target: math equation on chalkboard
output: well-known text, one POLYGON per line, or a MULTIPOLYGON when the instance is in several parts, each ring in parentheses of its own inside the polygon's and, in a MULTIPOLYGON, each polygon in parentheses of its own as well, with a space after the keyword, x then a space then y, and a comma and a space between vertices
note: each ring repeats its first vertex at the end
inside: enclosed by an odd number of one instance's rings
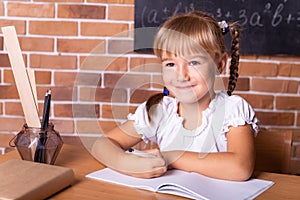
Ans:
MULTIPOLYGON (((240 25, 242 33, 241 48, 241 53, 246 54, 255 54, 272 55, 276 54, 291 55, 300 55, 300 0, 213 0, 135 0, 135 31, 135 47, 137 51, 143 51, 144 43, 147 43, 147 47, 152 44, 155 31, 148 31, 146 36, 141 29, 151 27, 158 27, 171 16, 181 13, 189 12, 194 10, 198 10, 206 12, 220 21, 224 20, 229 23, 236 22, 240 25), (154 35, 148 35, 150 33, 154 35)), ((225 38, 227 44, 230 38, 225 38)))

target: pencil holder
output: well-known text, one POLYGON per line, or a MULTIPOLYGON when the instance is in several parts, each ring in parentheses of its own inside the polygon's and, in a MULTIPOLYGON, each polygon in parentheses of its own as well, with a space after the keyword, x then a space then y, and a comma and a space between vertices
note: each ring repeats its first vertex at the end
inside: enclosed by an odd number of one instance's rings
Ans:
POLYGON ((58 132, 54 130, 54 125, 50 122, 46 130, 42 130, 41 128, 37 128, 29 127, 25 124, 22 130, 17 134, 15 138, 13 138, 14 145, 17 149, 22 159, 25 160, 37 162, 42 163, 51 164, 53 165, 61 149, 63 142, 58 132))

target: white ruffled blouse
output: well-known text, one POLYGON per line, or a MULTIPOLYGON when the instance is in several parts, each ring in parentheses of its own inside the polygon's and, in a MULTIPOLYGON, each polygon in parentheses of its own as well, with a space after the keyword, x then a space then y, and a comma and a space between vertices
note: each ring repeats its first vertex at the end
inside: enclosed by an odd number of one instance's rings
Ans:
POLYGON ((234 95, 228 96, 225 91, 220 91, 210 103, 208 108, 202 112, 202 121, 201 125, 193 130, 188 130, 183 127, 183 118, 178 115, 178 103, 177 99, 169 97, 164 97, 162 101, 155 107, 155 113, 151 115, 151 123, 149 123, 146 108, 146 102, 145 102, 139 106, 134 114, 128 114, 128 120, 134 120, 134 126, 137 132, 142 135, 145 142, 152 141, 158 144, 161 151, 180 150, 199 152, 227 152, 227 145, 226 132, 228 132, 230 126, 236 127, 240 125, 250 124, 254 135, 256 135, 258 131, 258 122, 253 109, 242 97, 234 95))

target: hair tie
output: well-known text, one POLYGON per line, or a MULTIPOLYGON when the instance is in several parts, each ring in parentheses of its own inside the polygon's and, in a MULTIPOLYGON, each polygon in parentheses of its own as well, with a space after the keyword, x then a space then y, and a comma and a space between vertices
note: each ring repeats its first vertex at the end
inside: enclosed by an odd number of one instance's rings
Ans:
POLYGON ((169 94, 169 92, 167 88, 165 86, 163 90, 163 95, 166 96, 170 95, 169 94))
POLYGON ((224 20, 220 22, 218 22, 218 23, 221 29, 223 35, 224 35, 230 31, 229 25, 227 24, 225 20, 224 20))

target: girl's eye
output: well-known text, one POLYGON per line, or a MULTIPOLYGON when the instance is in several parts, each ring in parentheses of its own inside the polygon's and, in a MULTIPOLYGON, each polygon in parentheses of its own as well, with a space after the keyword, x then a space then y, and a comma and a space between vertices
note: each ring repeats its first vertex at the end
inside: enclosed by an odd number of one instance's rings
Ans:
POLYGON ((168 67, 174 67, 175 65, 175 63, 166 63, 165 66, 168 67))
POLYGON ((189 64, 191 66, 199 65, 202 64, 198 61, 190 61, 189 64))

